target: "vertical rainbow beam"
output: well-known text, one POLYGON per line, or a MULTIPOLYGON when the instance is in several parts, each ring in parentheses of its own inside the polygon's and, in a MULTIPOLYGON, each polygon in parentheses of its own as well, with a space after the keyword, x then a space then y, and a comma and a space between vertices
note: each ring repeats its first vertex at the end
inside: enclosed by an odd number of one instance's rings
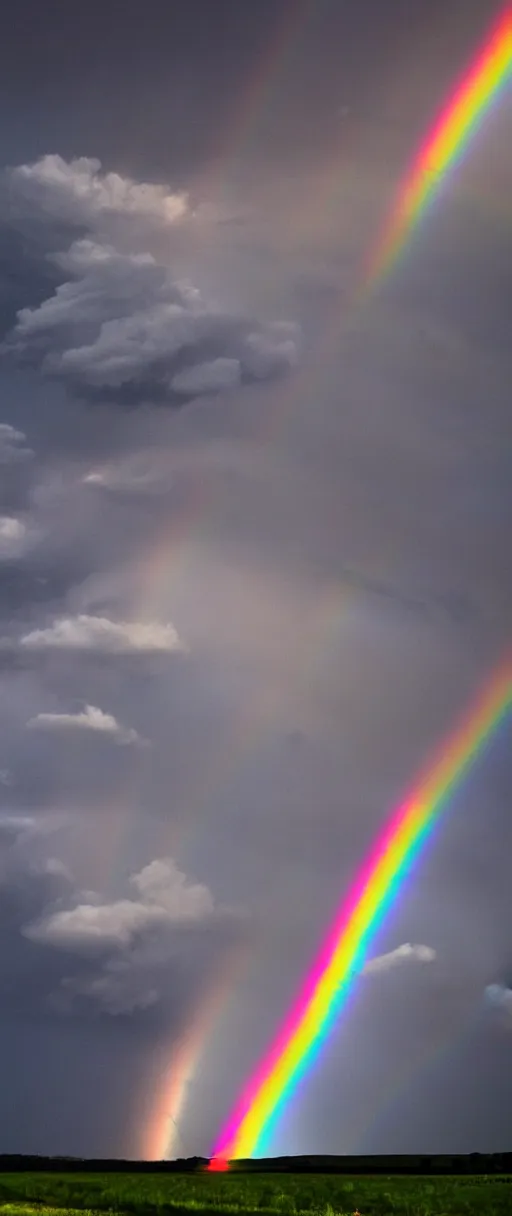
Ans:
POLYGON ((210 1169, 226 1169, 230 1159, 250 1157, 262 1149, 263 1135, 267 1139, 282 1108, 292 1097, 300 1079, 313 1064, 335 1021, 352 992, 357 973, 361 971, 367 952, 387 913, 401 891, 404 881, 452 793, 478 757, 512 706, 512 661, 508 659, 487 684, 474 706, 442 747, 438 758, 395 812, 378 838, 351 891, 339 911, 327 939, 314 962, 299 997, 270 1050, 248 1085, 213 1150, 210 1169))
POLYGON ((419 221, 428 205, 438 192, 447 170, 459 160, 466 146, 501 89, 510 78, 512 71, 512 6, 507 4, 492 29, 477 57, 449 98, 411 166, 399 190, 397 201, 376 247, 370 257, 363 276, 361 295, 371 290, 388 272, 401 252, 410 231, 419 221))

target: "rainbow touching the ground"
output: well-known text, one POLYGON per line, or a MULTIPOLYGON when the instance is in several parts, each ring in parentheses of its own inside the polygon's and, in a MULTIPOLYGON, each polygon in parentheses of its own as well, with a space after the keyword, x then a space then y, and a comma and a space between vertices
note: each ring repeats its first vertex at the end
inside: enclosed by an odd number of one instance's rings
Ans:
MULTIPOLYGON (((482 49, 444 109, 406 177, 393 212, 364 267, 359 274, 352 301, 354 308, 363 303, 392 267, 439 185, 445 173, 456 161, 510 73, 512 58, 512 25, 510 5, 494 25, 482 49)), ((262 121, 270 114, 276 89, 283 87, 286 70, 307 33, 309 23, 316 15, 315 0, 295 3, 277 24, 262 56, 257 56, 232 122, 206 168, 203 191, 208 197, 217 173, 222 180, 250 142, 256 140, 262 121)), ((222 494, 215 479, 205 476, 183 516, 161 535, 144 561, 140 582, 144 594, 141 608, 147 615, 152 600, 158 600, 161 584, 174 585, 182 576, 202 535, 208 533, 210 516, 222 494)), ((202 803, 225 786, 266 735, 276 719, 272 703, 263 697, 250 706, 225 746, 199 776, 194 801, 202 803)), ((171 1068, 163 1108, 159 1100, 151 1126, 151 1154, 160 1155, 169 1129, 169 1109, 182 1109, 180 1077, 184 1077, 183 1094, 192 1076, 207 1029, 215 1018, 198 1014, 195 1032, 181 1046, 171 1068)), ((255 424, 255 437, 267 444, 283 430, 296 404, 297 393, 316 393, 318 370, 326 360, 329 347, 335 345, 342 321, 336 311, 308 368, 301 373, 300 387, 292 375, 288 386, 276 390, 276 404, 270 421, 255 424)), ((258 1088, 256 1079, 219 1144, 219 1158, 234 1144, 236 1131, 258 1088)), ((341 615, 348 594, 342 582, 328 598, 330 606, 325 618, 328 635, 341 615)), ((279 1038, 279 1049, 285 1044, 285 1034, 279 1038)), ((243 1140, 242 1155, 250 1155, 243 1140)), ((231 1155, 240 1156, 239 1145, 231 1155)), ((207 1015, 212 1013, 206 997, 207 1015)))
POLYGON ((477 56, 454 90, 415 157, 399 191, 396 204, 367 265, 362 290, 372 290, 388 272, 399 256, 411 231, 422 217, 428 205, 437 194, 447 171, 457 163, 485 115, 512 74, 512 6, 507 4, 492 28, 477 56))
POLYGON ((207 1041, 210 1037, 229 1001, 241 972, 249 960, 249 952, 246 945, 236 945, 228 954, 216 973, 210 986, 200 1003, 189 1019, 187 1025, 175 1046, 169 1067, 163 1070, 162 1081, 149 1125, 144 1130, 144 1139, 142 1147, 142 1159, 156 1161, 187 1155, 187 1147, 183 1141, 180 1124, 185 1111, 189 1090, 207 1041))
POLYGON ((300 1080, 313 1065, 336 1020, 352 992, 356 976, 362 969, 370 946, 390 908, 402 890, 404 882, 451 795, 478 757, 512 706, 512 660, 507 658, 486 685, 469 712, 443 745, 436 759, 391 817, 378 837, 311 968, 299 997, 266 1056, 243 1093, 213 1150, 210 1169, 226 1169, 230 1159, 245 1159, 263 1151, 278 1115, 293 1095, 300 1080))

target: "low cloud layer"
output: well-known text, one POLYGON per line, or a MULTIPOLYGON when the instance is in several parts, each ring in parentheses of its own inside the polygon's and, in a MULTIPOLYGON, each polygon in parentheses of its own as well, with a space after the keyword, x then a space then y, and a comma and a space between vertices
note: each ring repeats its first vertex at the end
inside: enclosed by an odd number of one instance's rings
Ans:
POLYGON ((4 221, 15 229, 37 220, 45 271, 49 264, 59 280, 54 292, 35 306, 22 307, 2 351, 41 369, 44 374, 61 380, 75 395, 136 405, 145 400, 179 405, 193 397, 232 389, 244 381, 264 380, 286 372, 298 361, 298 326, 282 321, 263 322, 226 312, 204 299, 198 287, 173 275, 172 269, 147 250, 154 222, 172 229, 177 221, 193 222, 184 196, 171 194, 166 187, 136 182, 113 173, 102 173, 99 161, 82 158, 68 163, 57 156, 47 156, 32 164, 10 169, 4 179, 10 205, 3 204, 4 221), (72 241, 66 250, 58 247, 55 224, 86 230, 87 234, 72 241), (133 223, 128 233, 119 223, 128 217, 133 223), (122 235, 122 249, 115 242, 122 235), (106 234, 104 220, 111 222, 106 234))

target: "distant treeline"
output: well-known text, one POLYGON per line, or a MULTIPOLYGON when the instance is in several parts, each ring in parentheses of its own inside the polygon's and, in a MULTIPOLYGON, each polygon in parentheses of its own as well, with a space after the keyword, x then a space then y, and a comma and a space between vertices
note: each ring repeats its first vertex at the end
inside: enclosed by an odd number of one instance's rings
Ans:
MULTIPOLYGON (((378 1174, 407 1174, 414 1175, 437 1174, 512 1174, 512 1152, 490 1154, 473 1153, 468 1155, 310 1156, 284 1157, 238 1161, 233 1164, 233 1172, 268 1172, 365 1175, 378 1174)), ((19 1172, 100 1173, 111 1172, 150 1173, 193 1172, 203 1170, 209 1159, 200 1157, 154 1162, 111 1159, 85 1159, 70 1157, 47 1157, 16 1155, 0 1155, 0 1172, 19 1172)))

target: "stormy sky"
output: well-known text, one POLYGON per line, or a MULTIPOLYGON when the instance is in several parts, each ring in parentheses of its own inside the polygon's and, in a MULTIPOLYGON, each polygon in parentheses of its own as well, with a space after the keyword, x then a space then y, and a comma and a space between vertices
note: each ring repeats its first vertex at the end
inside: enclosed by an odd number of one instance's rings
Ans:
MULTIPOLYGON (((501 6, 487 0, 222 0, 25 0, 5 0, 0 68, 0 1152, 148 1157, 208 1153, 225 1116, 286 1010, 340 899, 381 823, 508 650, 512 602, 511 276, 512 96, 504 89, 381 289, 361 309, 352 303, 361 268, 417 145, 501 6)), ((510 1147, 512 1072, 511 722, 502 726, 454 798, 376 941, 353 1001, 274 1136, 272 1152, 492 1151, 510 1147)))

